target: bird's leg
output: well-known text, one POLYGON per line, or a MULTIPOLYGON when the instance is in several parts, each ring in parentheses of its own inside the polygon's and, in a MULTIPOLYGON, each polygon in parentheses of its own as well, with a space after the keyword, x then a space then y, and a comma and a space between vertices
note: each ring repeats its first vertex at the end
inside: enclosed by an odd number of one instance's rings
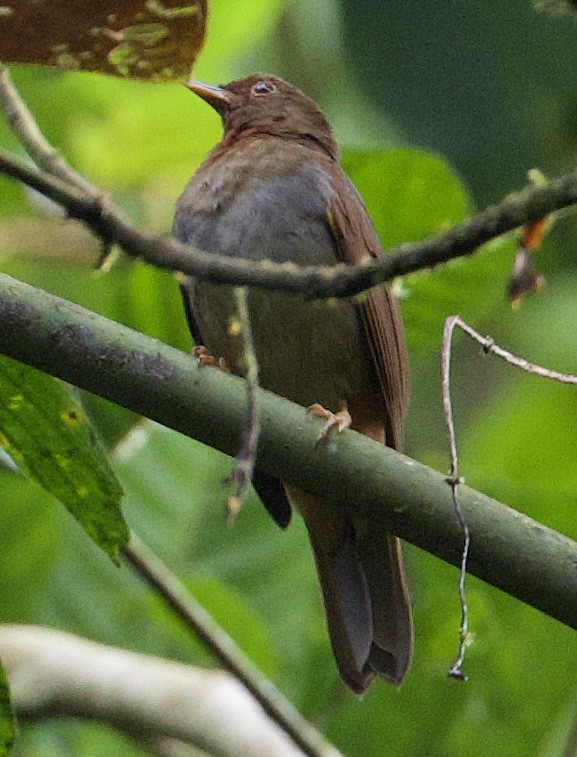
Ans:
POLYGON ((334 413, 328 410, 318 403, 315 403, 307 408, 307 412, 318 417, 326 418, 326 422, 321 431, 316 444, 327 443, 334 432, 341 433, 351 426, 352 420, 351 416, 346 407, 334 413))
POLYGON ((193 348, 193 356, 197 358, 201 366, 208 366, 215 367, 225 372, 231 373, 223 357, 217 358, 210 354, 206 348, 202 345, 198 345, 193 348))

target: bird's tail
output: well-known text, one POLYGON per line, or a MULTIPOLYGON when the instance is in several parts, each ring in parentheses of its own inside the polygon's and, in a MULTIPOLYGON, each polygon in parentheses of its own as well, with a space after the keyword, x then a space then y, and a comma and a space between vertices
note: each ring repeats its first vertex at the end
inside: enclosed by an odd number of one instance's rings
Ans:
POLYGON ((308 529, 322 591, 332 649, 342 678, 351 689, 359 694, 365 691, 375 676, 380 676, 394 684, 399 684, 405 676, 411 660, 413 641, 411 609, 405 581, 399 539, 365 522, 353 521, 302 491, 287 487, 290 500, 300 510, 308 529))

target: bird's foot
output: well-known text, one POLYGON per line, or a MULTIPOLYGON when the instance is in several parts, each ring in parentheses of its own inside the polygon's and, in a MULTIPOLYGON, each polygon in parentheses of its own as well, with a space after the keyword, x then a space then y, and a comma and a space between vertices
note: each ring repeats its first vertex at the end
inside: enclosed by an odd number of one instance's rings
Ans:
POLYGON ((201 366, 208 366, 215 367, 222 371, 230 373, 230 369, 228 367, 223 357, 217 358, 210 354, 204 346, 198 345, 193 348, 193 356, 197 358, 201 366))
POLYGON ((318 417, 326 418, 326 422, 321 431, 317 440, 317 444, 324 444, 329 442, 333 433, 341 433, 351 426, 352 420, 351 416, 346 408, 334 413, 328 410, 318 403, 315 403, 307 408, 307 412, 318 417))

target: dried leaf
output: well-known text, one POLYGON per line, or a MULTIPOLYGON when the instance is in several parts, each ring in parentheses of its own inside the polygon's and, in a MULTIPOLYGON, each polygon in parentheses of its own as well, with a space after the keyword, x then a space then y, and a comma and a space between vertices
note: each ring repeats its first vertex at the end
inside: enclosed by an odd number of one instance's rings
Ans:
POLYGON ((84 70, 146 80, 164 80, 187 78, 204 41, 207 15, 207 0, 101 0, 97 2, 86 0, 7 0, 0 8, 0 59, 6 62, 40 64, 71 70, 84 70))
POLYGON ((515 308, 526 295, 542 291, 544 287, 544 277, 535 272, 533 266, 533 253, 539 250, 546 232, 549 226, 549 217, 528 224, 524 227, 520 243, 516 253, 510 278, 507 283, 506 292, 507 300, 515 308))

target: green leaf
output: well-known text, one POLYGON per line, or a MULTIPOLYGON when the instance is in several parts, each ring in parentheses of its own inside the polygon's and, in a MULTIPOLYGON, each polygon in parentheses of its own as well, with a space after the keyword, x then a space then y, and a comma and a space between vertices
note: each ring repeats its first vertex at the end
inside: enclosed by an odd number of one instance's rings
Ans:
MULTIPOLYGON (((405 242, 415 242, 441 234, 453 224, 464 220, 472 211, 471 200, 460 178, 446 162, 436 155, 417 150, 401 149, 397 150, 344 151, 343 166, 363 196, 385 250, 405 242)), ((504 288, 510 262, 506 247, 510 243, 499 240, 486 248, 487 252, 474 258, 460 259, 434 269, 404 277, 401 292, 409 348, 439 348, 444 319, 456 312, 466 319, 474 321, 497 308, 505 309, 504 288), (488 249, 499 252, 498 256, 488 254, 488 249)))
POLYGON ((128 534, 119 506, 122 493, 82 407, 71 387, 41 372, 23 365, 3 356, 0 361, 0 446, 45 489, 62 502, 90 536, 114 561, 118 561, 118 549, 127 539, 128 534))
POLYGON ((12 749, 16 733, 16 723, 12 707, 8 682, 6 676, 2 667, 0 665, 0 757, 7 757, 12 754, 12 749))
POLYGON ((32 480, 9 470, 0 469, 0 490, 2 494, 2 505, 0 509, 1 556, 0 563, 0 621, 5 622, 21 622, 25 619, 31 619, 28 614, 37 597, 45 591, 47 581, 61 548, 63 530, 58 515, 60 510, 55 508, 51 497, 32 480))
POLYGON ((362 194, 382 243, 385 249, 407 242, 421 240, 438 233, 467 216, 471 209, 471 202, 460 178, 442 158, 427 152, 409 149, 390 150, 346 150, 343 154, 342 165, 362 194))

